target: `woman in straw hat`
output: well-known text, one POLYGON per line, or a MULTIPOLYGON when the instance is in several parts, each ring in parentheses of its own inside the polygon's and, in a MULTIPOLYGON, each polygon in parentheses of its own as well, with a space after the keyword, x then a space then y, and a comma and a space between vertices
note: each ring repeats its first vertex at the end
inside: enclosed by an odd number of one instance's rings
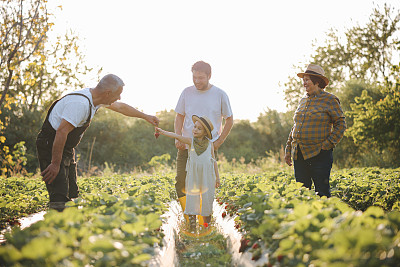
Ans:
POLYGON ((207 117, 200 117, 193 114, 192 119, 194 126, 192 131, 193 135, 193 138, 180 136, 174 133, 163 130, 157 127, 155 131, 168 137, 174 138, 190 146, 186 169, 187 173, 186 180, 186 205, 184 213, 189 216, 190 225, 193 230, 196 225, 196 215, 200 215, 204 217, 204 222, 208 224, 211 220, 212 206, 214 198, 215 188, 220 186, 219 174, 216 160, 215 159, 213 142, 211 142, 212 136, 213 125, 207 117))
POLYGON ((306 95, 301 99, 294 116, 294 123, 287 142, 285 152, 285 161, 290 167, 292 164, 292 157, 294 161, 294 168, 296 181, 304 184, 309 189, 314 181, 315 191, 321 196, 331 197, 330 190, 329 179, 333 161, 333 149, 342 138, 346 127, 344 114, 341 108, 339 99, 334 95, 323 90, 330 83, 321 66, 310 64, 305 72, 296 75, 303 79, 303 84, 306 90, 306 95))

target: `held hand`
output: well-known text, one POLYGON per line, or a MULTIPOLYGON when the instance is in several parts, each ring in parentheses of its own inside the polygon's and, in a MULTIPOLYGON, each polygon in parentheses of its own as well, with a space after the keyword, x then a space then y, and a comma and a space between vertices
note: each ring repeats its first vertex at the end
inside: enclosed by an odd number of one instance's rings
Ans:
POLYGON ((213 146, 214 144, 214 151, 218 150, 221 145, 222 145, 223 141, 219 138, 215 141, 214 140, 213 146))
POLYGON ((150 123, 155 126, 158 126, 159 122, 159 119, 155 116, 149 115, 146 117, 146 121, 150 123))
POLYGON ((215 188, 219 188, 220 186, 220 181, 219 177, 217 177, 216 182, 215 188))
POLYGON ((42 180, 47 183, 50 184, 52 183, 58 174, 60 169, 60 166, 53 163, 52 163, 40 174, 43 176, 42 180))
POLYGON ((177 140, 175 140, 175 144, 176 148, 180 150, 184 150, 186 149, 186 145, 184 143, 177 140))
POLYGON ((292 166, 292 163, 291 156, 292 155, 289 154, 285 155, 285 161, 287 165, 292 166))
POLYGON ((158 127, 155 127, 155 132, 161 134, 165 134, 166 132, 166 131, 158 127))
POLYGON ((156 139, 159 137, 160 133, 158 129, 160 128, 155 127, 155 131, 154 135, 156 139))

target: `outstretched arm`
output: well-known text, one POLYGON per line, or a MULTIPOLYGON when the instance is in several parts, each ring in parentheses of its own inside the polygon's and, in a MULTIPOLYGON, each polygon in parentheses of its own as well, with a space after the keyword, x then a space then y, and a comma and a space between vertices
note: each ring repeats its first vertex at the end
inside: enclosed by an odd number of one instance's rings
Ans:
POLYGON ((156 127, 156 132, 159 132, 161 134, 171 138, 174 138, 183 143, 190 145, 192 140, 192 139, 188 137, 184 137, 175 133, 163 130, 163 129, 156 127))
POLYGON ((158 118, 154 116, 146 114, 140 111, 129 105, 122 102, 115 102, 106 108, 122 114, 126 116, 133 117, 135 117, 143 119, 155 126, 158 126, 159 122, 158 118))
MULTIPOLYGON (((174 125, 175 133, 178 135, 182 135, 182 131, 184 122, 185 116, 178 113, 177 113, 175 118, 174 125)), ((175 143, 176 148, 180 150, 185 150, 186 148, 186 147, 183 143, 178 140, 176 140, 175 143)))

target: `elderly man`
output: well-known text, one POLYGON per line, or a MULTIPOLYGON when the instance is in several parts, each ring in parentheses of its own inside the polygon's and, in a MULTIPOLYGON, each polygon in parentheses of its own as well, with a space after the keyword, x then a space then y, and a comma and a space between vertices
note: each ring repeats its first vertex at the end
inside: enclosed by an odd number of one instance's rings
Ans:
POLYGON ((78 196, 79 191, 76 181, 76 164, 74 158, 74 149, 79 143, 85 131, 89 126, 90 122, 97 110, 102 106, 130 117, 134 117, 141 118, 156 126, 159 121, 155 116, 147 115, 124 103, 118 101, 123 90, 124 83, 117 75, 109 74, 102 78, 95 88, 86 88, 66 95, 52 104, 48 112, 42 128, 37 137, 36 143, 42 179, 46 184, 50 199, 49 207, 61 211, 65 208, 65 203, 78 196))
MULTIPOLYGON (((202 61, 198 61, 192 67, 193 81, 194 85, 186 88, 182 92, 175 109, 176 113, 175 124, 175 133, 187 137, 192 137, 192 131, 194 124, 192 120, 193 115, 209 118, 214 127, 211 140, 216 151, 223 143, 229 134, 233 124, 233 116, 228 96, 224 91, 210 83, 211 73, 211 65, 202 61), (222 122, 225 118, 225 125, 222 130, 222 122)), ((176 139, 175 144, 178 150, 177 159, 176 191, 181 205, 184 211, 186 204, 185 184, 186 176, 186 164, 188 157, 188 147, 176 139)), ((203 223, 202 217, 199 217, 199 225, 203 223)))
POLYGON ((346 128, 345 117, 341 107, 339 99, 334 95, 323 90, 330 83, 321 66, 309 64, 305 72, 296 74, 303 79, 303 82, 307 94, 301 99, 298 107, 294 115, 294 125, 289 135, 285 150, 286 152, 285 161, 290 167, 294 158, 294 168, 296 181, 303 183, 304 186, 311 189, 312 182, 314 182, 315 190, 320 196, 331 197, 329 181, 333 160, 333 149, 339 142, 343 136, 346 128))

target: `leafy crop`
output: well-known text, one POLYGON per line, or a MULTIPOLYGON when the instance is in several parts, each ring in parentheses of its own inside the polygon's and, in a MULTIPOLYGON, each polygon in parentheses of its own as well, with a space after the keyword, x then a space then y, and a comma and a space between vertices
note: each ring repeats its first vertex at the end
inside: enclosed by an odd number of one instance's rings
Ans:
POLYGON ((341 170, 336 172, 331 180, 332 191, 332 195, 339 197, 355 209, 364 211, 371 206, 378 206, 387 211, 394 210, 400 210, 400 169, 362 168, 356 168, 348 170, 341 170))
POLYGON ((41 181, 19 177, 12 177, 14 178, 0 179, 0 229, 2 229, 9 225, 12 225, 16 223, 18 218, 40 211, 46 208, 48 200, 45 184, 41 181))
MULTIPOLYGON (((235 217, 235 227, 244 234, 240 251, 250 251, 254 262, 267 254, 269 266, 395 266, 400 260, 400 169, 360 168, 333 172, 331 178, 332 198, 318 197, 313 190, 309 190, 296 182, 292 174, 282 171, 265 173, 257 175, 237 174, 222 174, 221 188, 216 191, 217 201, 226 208, 222 216, 235 217)), ((22 230, 15 226, 13 232, 6 235, 7 244, 0 246, 0 265, 81 266, 137 266, 145 264, 154 255, 155 247, 160 246, 163 235, 160 230, 161 222, 160 215, 166 211, 168 202, 175 198, 174 175, 144 177, 124 175, 111 175, 103 177, 80 178, 78 182, 81 192, 81 197, 67 205, 71 206, 61 213, 49 210, 44 220, 22 230)), ((3 219, 43 209, 47 200, 44 184, 40 181, 21 178, 10 178, 2 182, 2 198, 0 205, 3 219)), ((229 262, 229 255, 223 252, 224 239, 220 239, 221 247, 208 246, 202 241, 200 245, 192 247, 187 243, 188 252, 181 257, 181 264, 198 263, 204 259, 220 265, 229 262)))
MULTIPOLYGON (((236 220, 244 234, 243 244, 252 244, 256 242, 262 242, 267 249, 267 253, 271 264, 279 262, 285 266, 362 266, 395 266, 400 260, 400 214, 398 210, 399 198, 399 170, 365 169, 366 175, 362 175, 362 169, 337 172, 332 177, 335 197, 328 199, 326 197, 320 198, 314 192, 303 187, 300 183, 296 183, 292 175, 282 172, 251 176, 241 175, 231 176, 225 174, 218 197, 220 201, 226 202, 227 210, 232 214, 238 207, 236 220), (351 206, 365 210, 365 212, 355 210, 344 202, 348 201, 351 206), (364 188, 363 184, 369 184, 370 193, 364 188), (384 209, 395 210, 385 213, 384 209), (374 194, 383 191, 387 193, 374 194), (352 197, 347 197, 350 192, 352 197)), ((240 248, 247 249, 252 252, 258 250, 247 245, 240 248)))
POLYGON ((45 219, 23 230, 15 228, 11 234, 6 234, 7 245, 0 247, 0 265, 9 265, 17 263, 24 266, 53 266, 57 265, 76 266, 92 265, 97 266, 139 266, 151 258, 156 244, 160 245, 163 236, 159 229, 162 223, 160 216, 166 208, 165 203, 170 200, 172 189, 171 177, 157 177, 159 176, 137 178, 128 176, 115 175, 111 177, 81 179, 79 183, 82 190, 82 197, 68 204, 71 206, 61 213, 51 210, 45 215, 45 219))

